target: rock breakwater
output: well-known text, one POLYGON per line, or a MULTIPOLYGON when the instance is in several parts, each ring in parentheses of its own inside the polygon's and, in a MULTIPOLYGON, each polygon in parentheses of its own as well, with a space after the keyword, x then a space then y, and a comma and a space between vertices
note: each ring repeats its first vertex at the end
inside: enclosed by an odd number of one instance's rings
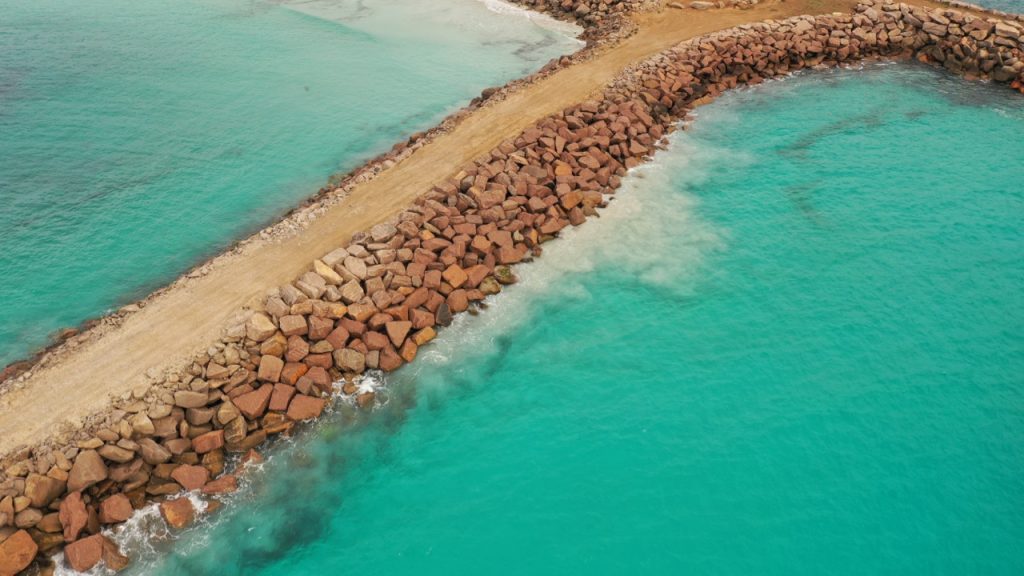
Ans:
POLYGON ((599 99, 579 104, 541 121, 437 185, 391 222, 381 223, 311 263, 306 273, 268 294, 262 307, 226 329, 223 338, 160 385, 116 401, 115 408, 71 445, 22 452, 6 465, 0 485, 0 574, 18 573, 37 557, 65 547, 68 564, 81 571, 101 562, 116 570, 126 561, 101 532, 122 522, 149 500, 160 500, 160 513, 170 526, 183 529, 200 513, 183 493, 196 492, 211 498, 236 490, 241 468, 229 469, 233 453, 243 462, 259 457, 252 451, 273 436, 289 434, 298 424, 318 418, 338 394, 367 409, 377 401, 373 390, 359 385, 359 377, 370 370, 393 371, 414 359, 453 319, 515 281, 514 265, 543 255, 543 245, 568 227, 582 225, 608 202, 628 169, 646 160, 693 107, 726 90, 814 67, 843 65, 874 58, 913 58, 970 78, 989 79, 1021 90, 1024 77, 1024 38, 1019 22, 974 17, 951 9, 930 10, 880 1, 861 4, 853 14, 801 17, 746 25, 687 41, 626 71, 599 99))

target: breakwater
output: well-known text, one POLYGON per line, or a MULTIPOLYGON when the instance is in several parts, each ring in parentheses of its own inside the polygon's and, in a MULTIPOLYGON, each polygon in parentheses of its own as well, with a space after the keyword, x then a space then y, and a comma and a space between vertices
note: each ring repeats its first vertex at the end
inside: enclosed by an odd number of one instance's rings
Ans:
POLYGON ((696 104, 727 89, 815 66, 833 66, 869 58, 916 58, 970 77, 987 78, 1021 87, 1021 30, 1013 24, 977 19, 950 11, 927 11, 897 4, 863 4, 854 15, 807 17, 745 26, 689 41, 629 71, 598 101, 581 104, 543 121, 439 185, 393 222, 379 225, 313 263, 309 271, 268 297, 264 308, 242 323, 227 328, 224 338, 180 373, 138 398, 123 399, 99 427, 77 439, 76 446, 27 454, 6 469, 0 513, 15 530, 2 544, 1 560, 14 562, 68 543, 67 559, 77 569, 104 558, 111 566, 123 561, 98 532, 101 526, 116 524, 148 498, 171 497, 160 505, 165 517, 173 526, 185 526, 196 514, 190 500, 177 496, 183 488, 214 495, 234 489, 235 473, 223 475, 227 452, 247 453, 268 438, 322 412, 336 381, 359 405, 373 406, 374 392, 358 387, 356 378, 367 369, 393 370, 410 361, 451 318, 514 280, 512 265, 540 255, 544 241, 596 214, 625 172, 653 153, 662 137, 696 104))

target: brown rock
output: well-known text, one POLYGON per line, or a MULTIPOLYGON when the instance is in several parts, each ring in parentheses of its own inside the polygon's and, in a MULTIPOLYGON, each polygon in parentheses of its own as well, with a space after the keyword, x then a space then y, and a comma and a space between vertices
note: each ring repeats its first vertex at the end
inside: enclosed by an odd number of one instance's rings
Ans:
POLYGON ((313 341, 321 340, 327 337, 334 328, 334 321, 330 319, 324 318, 317 316, 310 316, 308 323, 309 327, 308 334, 308 338, 313 341))
POLYGON ((104 536, 97 534, 77 541, 65 547, 65 559, 70 567, 77 572, 85 572, 91 569, 101 561, 102 556, 104 536))
MULTIPOLYGON (((297 381, 308 371, 309 365, 301 363, 296 363, 287 363, 281 373, 280 382, 293 387, 297 381)), ((311 356, 308 362, 316 358, 311 356)))
POLYGON ((205 467, 194 465, 183 465, 176 468, 171 474, 171 478, 187 490, 196 490, 202 488, 209 480, 209 472, 205 467))
POLYGON ((101 523, 107 524, 118 523, 126 521, 131 517, 134 511, 130 501, 124 494, 117 493, 107 498, 100 503, 99 512, 99 519, 101 523))
POLYGON ((248 431, 246 419, 242 417, 238 417, 228 423, 224 428, 226 446, 236 445, 244 440, 248 431))
POLYGON ((434 315, 428 311, 418 308, 410 311, 410 319, 412 328, 417 330, 433 326, 435 321, 434 315))
POLYGON ((367 391, 360 394, 356 397, 356 401, 357 405, 360 409, 369 409, 373 407, 375 398, 375 393, 372 391, 367 391))
POLYGON ((238 487, 237 478, 233 475, 228 474, 214 480, 206 484, 202 489, 202 493, 208 495, 218 495, 236 492, 238 487))
POLYGON ((398 347, 401 346, 412 327, 412 323, 408 321, 394 321, 386 323, 386 328, 389 337, 394 346, 398 347))
POLYGON ((260 354, 280 357, 284 355, 288 346, 288 339, 278 331, 260 345, 260 354))
POLYGON ((195 515, 195 510, 190 500, 184 497, 162 502, 159 507, 161 514, 170 527, 177 529, 181 529, 186 527, 194 521, 195 515))
POLYGON ((335 365, 344 372, 361 373, 365 370, 365 355, 353 349, 345 348, 346 349, 336 350, 333 354, 335 365))
POLYGON ((369 350, 380 350, 387 346, 389 341, 388 336, 376 331, 368 331, 363 338, 364 342, 369 350))
POLYGON ((36 526, 37 529, 43 532, 50 533, 61 533, 63 529, 59 519, 59 513, 53 512, 43 516, 36 526))
POLYGON ((209 398, 207 392, 200 392, 188 390, 178 390, 174 394, 175 405, 184 408, 200 408, 205 406, 209 398))
POLYGON ((273 384, 265 384, 258 389, 235 398, 233 402, 240 413, 250 420, 255 420, 262 416, 268 407, 273 388, 273 384))
POLYGON ((310 351, 310 347, 307 341, 303 338, 299 336, 292 336, 287 339, 287 349, 285 353, 285 359, 290 362, 299 362, 308 355, 310 351))
POLYGON ((40 510, 33 508, 27 508, 15 515, 15 526, 19 528, 30 528, 34 527, 42 520, 44 516, 40 510))
POLYGON ((404 343, 399 351, 400 356, 407 362, 412 362, 417 355, 418 347, 411 339, 404 343))
POLYGON ((83 450, 76 458, 70 473, 67 485, 67 489, 73 492, 82 490, 96 483, 106 479, 108 476, 108 470, 102 458, 98 452, 94 450, 83 450))
POLYGON ((121 553, 117 546, 113 542, 104 537, 102 559, 107 569, 117 572, 122 570, 128 566, 130 562, 129 558, 125 555, 121 553))
POLYGON ((129 462, 134 459, 135 453, 131 450, 113 445, 103 445, 98 451, 103 458, 110 461, 123 464, 129 462))
POLYGON ((227 444, 227 450, 235 452, 244 452, 254 448, 266 441, 267 437, 266 431, 259 429, 248 435, 242 440, 236 444, 227 444))
POLYGON ((270 337, 277 331, 277 327, 273 323, 267 316, 261 313, 255 313, 249 320, 246 325, 246 336, 250 339, 257 342, 262 342, 270 337))
POLYGON ((286 411, 289 403, 296 392, 295 388, 292 386, 284 384, 275 384, 269 405, 269 410, 274 411, 286 411))
POLYGON ((468 309, 469 303, 467 292, 461 289, 452 291, 449 295, 446 301, 447 306, 451 311, 453 313, 458 313, 463 312, 468 309))
POLYGON ((293 420, 298 421, 313 419, 320 416, 327 402, 323 399, 300 395, 292 399, 286 415, 293 420))
POLYGON ((296 335, 304 335, 309 331, 305 317, 298 315, 286 315, 280 319, 280 328, 285 337, 296 335))
POLYGON ((428 326, 414 334, 411 340, 418 346, 422 346, 432 340, 436 337, 436 332, 433 328, 428 326))
POLYGON ((389 346, 380 351, 379 362, 379 369, 389 372, 396 370, 402 366, 403 361, 396 350, 391 346, 389 346))
POLYGON ((197 454, 205 454, 223 447, 225 442, 225 437, 224 430, 214 430, 203 434, 193 439, 193 448, 197 454))
POLYGON ((364 289, 358 280, 351 280, 341 288, 341 295, 344 302, 349 305, 357 302, 363 299, 365 295, 364 289))
POLYGON ((143 459, 147 464, 156 465, 169 461, 172 455, 168 449, 157 443, 153 440, 149 438, 143 438, 138 441, 140 448, 140 453, 143 459))
POLYGON ((376 307, 371 303, 360 302, 350 305, 347 311, 347 315, 358 322, 365 322, 371 318, 377 311, 376 307))
POLYGON ((24 492, 25 496, 29 498, 32 506, 38 508, 45 508, 65 491, 66 483, 57 479, 37 474, 30 474, 25 481, 25 488, 24 492))
POLYGON ((0 543, 0 575, 13 575, 19 573, 30 565, 38 551, 38 546, 26 530, 19 530, 5 540, 0 543))
POLYGON ((61 503, 59 510, 59 517, 64 529, 63 533, 65 541, 71 542, 77 539, 80 533, 85 527, 88 522, 89 515, 80 492, 76 491, 67 495, 61 503))
POLYGON ((459 288, 468 281, 468 275, 459 265, 453 264, 444 271, 442 275, 445 281, 446 281, 454 288, 459 288))
POLYGON ((279 357, 265 355, 261 357, 258 372, 258 379, 267 382, 278 382, 284 367, 284 361, 279 357))

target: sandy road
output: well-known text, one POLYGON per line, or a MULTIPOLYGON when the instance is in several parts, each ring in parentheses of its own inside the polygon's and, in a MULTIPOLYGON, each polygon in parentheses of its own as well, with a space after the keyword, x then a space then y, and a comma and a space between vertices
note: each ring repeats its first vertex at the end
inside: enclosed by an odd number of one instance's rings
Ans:
POLYGON ((105 332, 44 368, 38 368, 22 389, 7 394, 0 402, 0 457, 19 446, 42 440, 65 424, 75 425, 87 416, 105 408, 111 395, 118 396, 147 381, 146 371, 176 366, 217 339, 231 318, 245 307, 257 305, 263 293, 300 275, 314 259, 347 242, 352 235, 390 217, 462 166, 545 116, 587 99, 608 84, 623 68, 689 38, 744 23, 774 18, 848 10, 856 0, 772 0, 751 10, 684 11, 671 9, 636 16, 639 33, 587 62, 564 69, 498 102, 479 109, 457 126, 369 182, 357 186, 345 200, 335 205, 301 232, 283 240, 250 242, 239 252, 217 257, 209 274, 180 283, 152 299, 145 308, 127 318, 121 326, 105 332))

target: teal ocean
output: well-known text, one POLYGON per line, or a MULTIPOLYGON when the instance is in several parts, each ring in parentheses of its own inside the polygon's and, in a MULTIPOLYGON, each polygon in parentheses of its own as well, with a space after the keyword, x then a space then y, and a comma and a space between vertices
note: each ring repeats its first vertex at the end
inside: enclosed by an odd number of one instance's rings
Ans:
POLYGON ((142 532, 155 516, 147 512, 117 538, 140 559, 133 573, 169 575, 441 574, 1024 574, 1024 257, 1024 99, 1008 90, 959 80, 920 66, 891 65, 805 75, 732 93, 699 110, 697 121, 651 164, 634 171, 603 216, 550 245, 542 259, 520 268, 521 281, 476 316, 467 316, 385 384, 386 405, 366 416, 342 405, 297 440, 280 443, 229 506, 174 541, 142 532))
POLYGON ((981 6, 1013 13, 1024 14, 1024 0, 973 0, 971 3, 981 6))
POLYGON ((497 3, 474 0, 321 0, 305 1, 239 0, 0 0, 0 297, 0 365, 26 355, 59 328, 77 324, 140 297, 279 216, 319 189, 332 173, 349 170, 416 131, 430 127, 488 87, 535 71, 552 58, 576 50, 580 45, 563 26, 543 27, 517 13, 498 13, 497 3))

